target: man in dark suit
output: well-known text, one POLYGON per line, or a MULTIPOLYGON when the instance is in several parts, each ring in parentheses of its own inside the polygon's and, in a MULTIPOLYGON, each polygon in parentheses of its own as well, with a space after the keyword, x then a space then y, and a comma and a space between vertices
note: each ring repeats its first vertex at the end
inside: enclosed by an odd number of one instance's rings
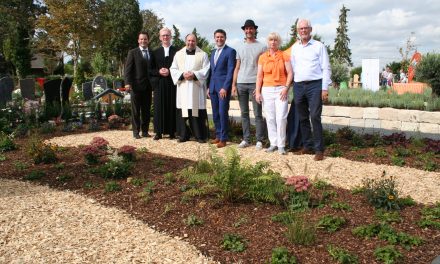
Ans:
POLYGON ((172 63, 177 50, 174 46, 171 46, 171 30, 167 28, 162 28, 159 33, 159 37, 162 43, 162 46, 153 51, 154 85, 154 120, 153 118, 155 137, 152 139, 157 140, 161 139, 163 134, 168 134, 170 139, 174 139, 176 131, 176 115, 177 111, 176 104, 176 88, 171 77, 169 69, 172 63))
POLYGON ((150 112, 152 96, 151 73, 151 55, 148 50, 149 38, 149 34, 146 32, 140 32, 138 38, 139 47, 136 48, 129 51, 126 61, 125 70, 125 89, 130 92, 132 116, 132 120, 133 138, 140 139, 139 132, 142 132, 142 137, 149 137, 148 131, 150 118, 150 112))
POLYGON ((225 146, 228 139, 228 121, 229 117, 228 114, 230 97, 234 71, 236 62, 236 51, 225 44, 226 38, 226 31, 219 29, 214 32, 214 37, 216 44, 216 49, 213 50, 211 54, 210 64, 211 66, 210 71, 209 94, 211 100, 213 120, 215 125, 216 135, 215 139, 210 142, 216 144, 219 149, 225 146))

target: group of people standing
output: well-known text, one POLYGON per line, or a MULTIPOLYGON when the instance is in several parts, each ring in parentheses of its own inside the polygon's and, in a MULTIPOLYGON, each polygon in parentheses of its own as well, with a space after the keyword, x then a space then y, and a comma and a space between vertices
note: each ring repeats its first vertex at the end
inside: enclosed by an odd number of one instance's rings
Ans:
POLYGON ((281 36, 274 32, 268 35, 266 45, 256 40, 257 27, 253 20, 247 19, 242 27, 245 35, 245 41, 235 49, 226 45, 227 33, 220 28, 214 32, 215 47, 210 57, 197 46, 197 37, 193 34, 188 34, 185 39, 186 46, 179 51, 171 45, 171 32, 167 27, 160 30, 161 47, 152 52, 148 50, 149 34, 141 31, 138 40, 139 47, 129 51, 125 69, 126 88, 131 93, 133 138, 150 137, 148 131, 152 95, 154 91, 154 140, 160 140, 166 134, 172 139, 178 137, 178 142, 184 142, 193 137, 200 143, 205 143, 209 136, 206 99, 210 98, 212 109, 212 116, 215 126, 215 138, 209 141, 219 148, 226 146, 228 139, 229 103, 231 96, 238 96, 241 113, 243 140, 237 147, 243 148, 251 146, 249 101, 252 100, 256 129, 256 149, 262 149, 266 128, 270 145, 265 152, 277 152, 282 155, 286 154, 286 141, 289 148, 297 150, 304 154, 315 154, 315 160, 322 160, 324 151, 321 118, 322 104, 328 97, 327 89, 330 83, 330 64, 325 45, 311 38, 312 26, 308 19, 300 19, 297 24, 299 39, 288 51, 280 51, 281 36), (288 105, 288 92, 293 83, 294 90, 294 99, 289 112, 288 105), (266 118, 266 127, 264 126, 263 110, 266 118))

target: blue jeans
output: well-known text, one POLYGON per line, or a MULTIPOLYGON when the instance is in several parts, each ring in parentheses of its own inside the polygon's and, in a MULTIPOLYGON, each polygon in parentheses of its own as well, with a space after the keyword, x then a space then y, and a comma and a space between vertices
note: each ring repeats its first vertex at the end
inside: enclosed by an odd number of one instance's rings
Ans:
POLYGON ((256 137, 257 141, 262 141, 264 138, 264 125, 262 113, 262 105, 257 103, 253 94, 255 89, 256 85, 255 83, 238 83, 237 88, 239 104, 241 112, 241 118, 243 134, 243 138, 246 142, 250 143, 250 127, 249 104, 249 99, 252 99, 254 115, 255 116, 256 132, 256 137))
POLYGON ((302 82, 294 82, 295 106, 299 116, 301 133, 303 141, 304 148, 309 150, 320 151, 320 152, 324 151, 323 136, 323 130, 321 121, 322 105, 322 80, 314 80, 316 81, 302 82), (313 130, 313 137, 312 134, 312 128, 313 130))

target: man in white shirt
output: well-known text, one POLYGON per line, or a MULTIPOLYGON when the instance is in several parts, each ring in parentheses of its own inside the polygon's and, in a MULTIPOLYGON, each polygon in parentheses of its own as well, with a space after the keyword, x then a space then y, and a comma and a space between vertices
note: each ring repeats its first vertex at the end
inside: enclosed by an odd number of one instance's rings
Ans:
POLYGON ((291 61, 294 74, 294 92, 295 106, 300 118, 300 125, 304 148, 302 154, 311 154, 315 153, 314 159, 318 161, 324 159, 324 153, 323 132, 321 120, 322 106, 322 102, 328 100, 328 87, 331 83, 331 71, 328 54, 325 46, 320 42, 311 38, 312 27, 310 21, 306 19, 299 19, 297 25, 297 29, 300 39, 292 46, 291 53, 291 61))

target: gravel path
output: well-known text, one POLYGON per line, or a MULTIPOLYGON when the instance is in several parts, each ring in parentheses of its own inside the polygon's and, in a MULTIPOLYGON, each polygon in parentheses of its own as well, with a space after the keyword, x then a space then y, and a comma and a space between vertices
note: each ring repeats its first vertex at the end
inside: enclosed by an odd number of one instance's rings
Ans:
POLYGON ((167 263, 212 263, 204 257, 192 246, 177 238, 173 238, 155 231, 142 222, 117 209, 104 207, 93 200, 70 192, 62 192, 29 183, 0 179, 0 263, 167 263))
MULTIPOLYGON (((179 238, 172 238, 156 231, 125 213, 113 208, 103 207, 93 200, 71 192, 62 192, 29 183, 0 179, 0 263, 214 263, 203 256, 195 248, 179 238)), ((314 161, 312 155, 289 155, 283 156, 276 153, 269 154, 251 147, 238 150, 243 159, 252 162, 262 160, 269 161, 272 168, 284 176, 293 175, 305 175, 315 179, 324 179, 331 184, 345 188, 350 188, 360 185, 364 178, 379 178, 384 171, 397 180, 402 195, 411 195, 416 201, 427 204, 440 201, 440 173, 422 171, 415 169, 350 161, 342 158, 327 158, 319 162, 314 161)), ((49 141, 61 146, 70 146, 87 145, 95 135, 103 137, 114 147, 130 145, 140 148, 145 147, 151 152, 194 160, 201 158, 211 151, 210 145, 193 142, 178 143, 174 140, 163 139, 155 142, 150 138, 134 140, 131 135, 131 131, 106 131, 54 138, 49 141)), ((222 149, 218 152, 223 153, 226 149, 222 149)))

